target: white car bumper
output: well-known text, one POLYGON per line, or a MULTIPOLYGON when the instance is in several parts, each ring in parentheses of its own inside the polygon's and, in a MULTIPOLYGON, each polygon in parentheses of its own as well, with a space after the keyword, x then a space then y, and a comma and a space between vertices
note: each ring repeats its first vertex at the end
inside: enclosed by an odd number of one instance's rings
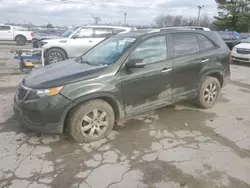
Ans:
POLYGON ((250 50, 242 50, 236 49, 238 50, 232 50, 231 57, 233 62, 239 62, 250 63, 250 50))

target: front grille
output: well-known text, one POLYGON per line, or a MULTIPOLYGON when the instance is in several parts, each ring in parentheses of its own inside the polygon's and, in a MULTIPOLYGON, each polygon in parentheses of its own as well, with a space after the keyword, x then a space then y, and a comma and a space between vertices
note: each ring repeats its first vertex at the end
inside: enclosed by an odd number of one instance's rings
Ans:
POLYGON ((39 40, 35 40, 34 42, 33 40, 33 47, 35 48, 39 48, 39 40))
POLYGON ((250 54, 250 50, 241 49, 237 49, 237 53, 242 54, 250 54))
POLYGON ((27 90, 23 88, 19 88, 18 91, 18 100, 23 100, 27 93, 27 90))

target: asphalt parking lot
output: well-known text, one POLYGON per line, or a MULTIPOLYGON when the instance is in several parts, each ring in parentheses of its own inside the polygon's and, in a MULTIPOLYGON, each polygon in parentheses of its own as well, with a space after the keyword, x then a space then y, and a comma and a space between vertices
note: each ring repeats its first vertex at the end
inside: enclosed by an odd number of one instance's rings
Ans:
MULTIPOLYGON (((43 134, 32 132, 20 126, 13 115, 12 102, 16 87, 23 76, 12 70, 18 67, 15 61, 11 60, 12 56, 9 50, 19 48, 14 45, 0 44, 0 157, 0 188, 118 188, 213 188, 217 187, 236 188, 243 188, 250 187, 250 101, 250 66, 231 65, 232 79, 230 85, 223 89, 219 101, 212 109, 202 110, 190 103, 184 103, 163 108, 137 116, 125 122, 119 122, 110 136, 100 141, 87 144, 76 144, 67 134, 59 135, 43 134)), ((25 47, 29 48, 30 44, 25 47)))

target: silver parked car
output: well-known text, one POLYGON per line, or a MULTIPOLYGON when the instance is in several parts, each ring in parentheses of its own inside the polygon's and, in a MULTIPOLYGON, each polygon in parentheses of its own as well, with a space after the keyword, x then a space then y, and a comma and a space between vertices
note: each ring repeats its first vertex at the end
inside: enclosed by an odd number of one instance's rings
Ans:
MULTIPOLYGON (((79 27, 75 29, 70 29, 66 32, 70 33, 67 37, 63 37, 51 39, 43 40, 39 42, 40 47, 42 47, 44 51, 45 64, 50 64, 65 60, 65 59, 72 58, 76 57, 81 55, 87 51, 92 47, 100 42, 105 39, 116 34, 126 32, 128 32, 133 29, 128 27, 108 26, 102 26, 100 25, 96 26, 90 25, 92 26, 85 26, 79 27)), ((133 30, 135 29, 134 27, 133 30)))

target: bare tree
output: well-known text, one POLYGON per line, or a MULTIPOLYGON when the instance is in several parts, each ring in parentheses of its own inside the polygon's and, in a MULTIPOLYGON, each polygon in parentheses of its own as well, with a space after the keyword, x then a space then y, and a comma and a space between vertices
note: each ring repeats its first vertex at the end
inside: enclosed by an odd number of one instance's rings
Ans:
POLYGON ((94 24, 98 25, 97 24, 101 21, 101 18, 97 16, 93 16, 92 14, 92 18, 94 19, 94 24))
MULTIPOLYGON (((184 26, 193 26, 198 25, 197 20, 195 17, 191 17, 187 18, 180 15, 175 16, 173 15, 165 15, 161 14, 161 15, 155 18, 152 25, 155 27, 167 27, 184 26)), ((206 15, 202 15, 201 20, 201 26, 208 27, 209 23, 209 19, 207 15, 205 14, 206 15)))
POLYGON ((209 18, 207 14, 203 14, 200 21, 200 25, 204 27, 209 27, 210 22, 209 18))

